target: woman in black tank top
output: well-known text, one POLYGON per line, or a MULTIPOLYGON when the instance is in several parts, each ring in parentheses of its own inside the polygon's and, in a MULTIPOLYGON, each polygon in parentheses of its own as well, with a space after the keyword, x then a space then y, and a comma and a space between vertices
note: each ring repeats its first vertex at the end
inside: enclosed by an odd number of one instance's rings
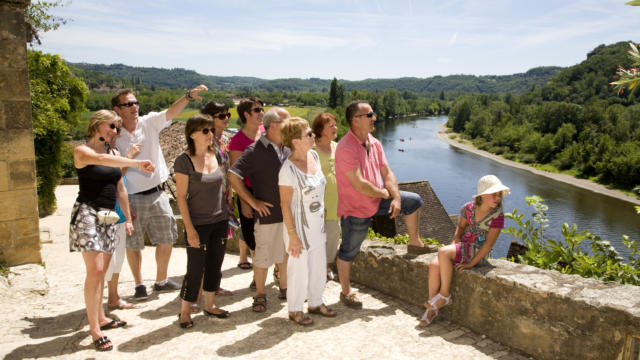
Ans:
POLYGON ((99 110, 91 117, 87 131, 87 143, 74 148, 74 164, 78 173, 80 190, 72 212, 70 227, 70 251, 82 251, 87 273, 84 291, 84 295, 91 334, 97 351, 107 351, 113 348, 111 341, 103 335, 102 330, 124 326, 126 322, 107 318, 103 310, 102 299, 104 284, 104 276, 114 249, 114 225, 115 221, 101 215, 106 211, 115 209, 116 198, 121 205, 126 219, 126 230, 129 235, 133 230, 126 189, 123 184, 121 167, 136 167, 147 172, 154 171, 154 166, 149 160, 133 160, 115 155, 107 145, 120 129, 122 119, 112 110, 99 110))

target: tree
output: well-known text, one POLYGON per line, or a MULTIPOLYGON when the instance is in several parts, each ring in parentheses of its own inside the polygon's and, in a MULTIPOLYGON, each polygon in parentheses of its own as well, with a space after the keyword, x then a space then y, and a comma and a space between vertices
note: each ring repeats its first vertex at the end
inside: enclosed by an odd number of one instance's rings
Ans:
POLYGON ((335 109, 338 105, 338 82, 336 78, 334 77, 330 84, 329 101, 329 107, 335 109))
POLYGON ((72 75, 64 60, 57 55, 45 54, 39 51, 29 51, 28 58, 32 111, 32 116, 36 161, 37 187, 40 214, 50 214, 56 209, 56 202, 54 190, 58 183, 61 175, 61 149, 67 133, 70 127, 76 124, 81 113, 86 110, 84 106, 87 91, 86 86, 82 80, 72 75))
POLYGON ((63 18, 52 15, 50 12, 53 8, 65 6, 63 0, 55 0, 53 1, 39 1, 30 3, 25 10, 25 21, 27 25, 27 43, 32 44, 35 42, 40 46, 41 42, 39 35, 42 33, 55 30, 61 25, 66 24, 67 20, 63 18))

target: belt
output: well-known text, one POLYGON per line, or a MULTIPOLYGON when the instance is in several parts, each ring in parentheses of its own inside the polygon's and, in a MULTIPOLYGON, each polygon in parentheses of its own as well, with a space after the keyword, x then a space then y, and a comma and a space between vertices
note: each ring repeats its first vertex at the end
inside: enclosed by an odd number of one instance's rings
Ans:
POLYGON ((132 195, 147 195, 152 194, 158 191, 162 191, 164 188, 164 183, 157 186, 141 192, 135 193, 132 195))

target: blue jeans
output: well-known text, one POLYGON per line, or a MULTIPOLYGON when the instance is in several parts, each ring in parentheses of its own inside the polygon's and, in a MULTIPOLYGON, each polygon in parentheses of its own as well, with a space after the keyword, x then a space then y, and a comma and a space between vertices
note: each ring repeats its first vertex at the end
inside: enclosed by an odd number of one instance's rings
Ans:
MULTIPOLYGON (((371 222, 371 218, 360 218, 351 216, 343 217, 341 218, 342 240, 338 254, 338 258, 344 261, 351 262, 360 250, 361 245, 365 238, 371 222)), ((404 215, 408 215, 413 213, 419 209, 423 204, 423 200, 417 194, 410 192, 400 191, 401 201, 401 208, 400 213, 404 215)), ((388 213, 392 199, 383 199, 380 203, 377 211, 373 216, 386 215, 388 213)))

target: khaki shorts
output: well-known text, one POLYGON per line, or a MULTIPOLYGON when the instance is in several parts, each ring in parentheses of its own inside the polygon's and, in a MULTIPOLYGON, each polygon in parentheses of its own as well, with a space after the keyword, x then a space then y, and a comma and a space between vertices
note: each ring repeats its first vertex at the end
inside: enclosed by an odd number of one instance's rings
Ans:
POLYGON ((270 265, 283 263, 285 258, 285 248, 283 235, 283 222, 271 224, 261 224, 257 221, 255 224, 254 231, 256 243, 254 262, 254 266, 261 268, 268 268, 270 265))

